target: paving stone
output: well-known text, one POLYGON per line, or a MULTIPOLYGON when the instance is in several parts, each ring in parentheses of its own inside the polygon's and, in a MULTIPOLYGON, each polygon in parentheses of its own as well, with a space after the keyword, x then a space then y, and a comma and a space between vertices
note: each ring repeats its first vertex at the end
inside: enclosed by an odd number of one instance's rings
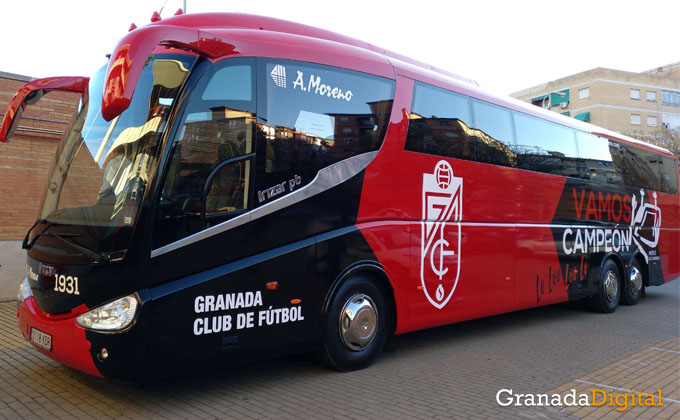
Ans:
POLYGON ((320 367, 307 355, 271 360, 225 370, 154 382, 141 389, 120 382, 91 377, 68 368, 46 357, 28 345, 17 329, 15 302, 0 303, 0 418, 102 418, 261 419, 354 418, 385 419, 586 418, 640 418, 678 418, 680 410, 680 281, 648 289, 646 298, 634 307, 622 306, 612 315, 595 314, 576 304, 554 305, 407 334, 395 338, 395 352, 386 353, 371 367, 357 372, 339 373, 320 367), (551 393, 586 392, 594 386, 590 383, 645 392, 663 389, 664 407, 635 407, 619 413, 612 407, 501 407, 495 401, 499 389, 512 389, 514 393, 551 393))

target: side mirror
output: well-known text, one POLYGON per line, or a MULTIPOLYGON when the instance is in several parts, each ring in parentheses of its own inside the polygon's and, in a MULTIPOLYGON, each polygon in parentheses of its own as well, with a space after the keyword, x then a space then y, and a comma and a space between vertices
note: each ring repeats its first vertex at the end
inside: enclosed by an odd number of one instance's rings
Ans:
POLYGON ((0 126, 0 142, 6 142, 13 134, 17 127, 25 106, 34 104, 40 100, 45 93, 54 90, 59 90, 86 93, 88 88, 89 78, 85 77, 50 77, 52 78, 37 79, 27 83, 17 91, 10 101, 2 122, 0 126))

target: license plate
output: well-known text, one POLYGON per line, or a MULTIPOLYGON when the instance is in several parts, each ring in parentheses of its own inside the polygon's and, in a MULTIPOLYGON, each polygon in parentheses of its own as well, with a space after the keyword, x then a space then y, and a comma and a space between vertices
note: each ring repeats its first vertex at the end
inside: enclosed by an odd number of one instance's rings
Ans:
POLYGON ((36 329, 31 327, 30 338, 30 342, 36 345, 49 351, 51 351, 52 345, 52 336, 36 329))

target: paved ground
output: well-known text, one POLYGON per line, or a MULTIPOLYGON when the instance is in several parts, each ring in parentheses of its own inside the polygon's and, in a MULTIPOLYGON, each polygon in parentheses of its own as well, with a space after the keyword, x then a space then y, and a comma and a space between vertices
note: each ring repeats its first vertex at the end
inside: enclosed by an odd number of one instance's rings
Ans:
POLYGON ((28 346, 16 329, 15 302, 0 303, 0 418, 228 418, 517 418, 666 418, 679 417, 680 407, 680 281, 650 289, 646 298, 635 307, 622 307, 612 315, 594 314, 577 305, 558 305, 519 312, 400 336, 395 341, 395 351, 385 354, 370 368, 358 372, 339 373, 320 367, 309 356, 299 356, 147 385, 140 390, 124 383, 90 377, 60 365, 28 346), (495 401, 499 389, 512 389, 514 393, 548 393, 591 392, 595 387, 615 394, 637 392, 652 393, 661 388, 663 392, 662 407, 635 407, 618 413, 615 407, 502 407, 495 401))
POLYGON ((595 404, 588 407, 576 407, 570 406, 566 409, 579 418, 600 418, 612 414, 612 403, 618 417, 631 419, 642 418, 680 418, 680 341, 677 337, 659 343, 575 380, 549 392, 567 395, 573 388, 578 394, 585 393, 595 397, 595 404), (663 404, 652 408, 637 405, 645 400, 642 395, 653 395, 653 404, 663 404), (637 396, 638 392, 642 394, 638 399, 625 398, 625 394, 637 396), (601 390, 593 394, 592 389, 601 390), (614 396, 609 401, 608 394, 614 396), (659 398, 654 397, 660 392, 659 398))

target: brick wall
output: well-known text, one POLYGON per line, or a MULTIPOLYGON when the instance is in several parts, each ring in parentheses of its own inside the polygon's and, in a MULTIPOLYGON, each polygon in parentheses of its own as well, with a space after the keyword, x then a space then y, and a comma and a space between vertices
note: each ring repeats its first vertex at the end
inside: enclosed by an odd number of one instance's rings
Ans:
MULTIPOLYGON (((26 108, 17 130, 9 143, 0 143, 0 240, 21 240, 38 215, 39 208, 48 173, 62 134, 76 109, 80 95, 75 93, 59 92, 49 92, 37 104, 26 108), (59 122, 37 121, 30 118, 55 121, 59 122)), ((31 78, 0 73, 0 113, 4 114, 8 104, 15 91, 31 78)))

